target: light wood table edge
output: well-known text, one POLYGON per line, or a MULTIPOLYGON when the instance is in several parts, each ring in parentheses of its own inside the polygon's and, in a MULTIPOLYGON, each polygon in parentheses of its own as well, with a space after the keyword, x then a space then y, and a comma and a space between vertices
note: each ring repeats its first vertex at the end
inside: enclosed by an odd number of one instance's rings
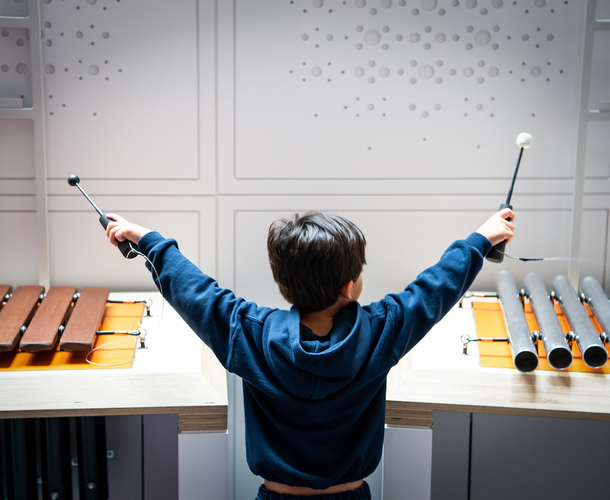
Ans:
POLYGON ((455 306, 444 320, 438 323, 414 349, 393 368, 388 379, 386 398, 386 425, 413 426, 433 428, 433 411, 556 418, 601 421, 610 421, 610 377, 604 374, 537 370, 529 374, 524 374, 514 369, 480 367, 477 348, 466 357, 461 354, 460 338, 463 334, 476 335, 474 318, 470 309, 455 306))
POLYGON ((495 407, 489 406, 431 403, 420 403, 388 400, 386 404, 386 424, 400 426, 412 426, 433 428, 433 411, 468 413, 522 416, 573 419, 600 421, 610 421, 610 414, 604 413, 577 411, 565 411, 510 407, 495 407))
POLYGON ((112 408, 55 409, 43 410, 13 410, 0 412, 0 419, 33 418, 66 417, 99 416, 146 415, 179 414, 179 431, 214 431, 225 432, 228 427, 228 413, 226 405, 205 405, 207 406, 171 407, 146 407, 112 408))

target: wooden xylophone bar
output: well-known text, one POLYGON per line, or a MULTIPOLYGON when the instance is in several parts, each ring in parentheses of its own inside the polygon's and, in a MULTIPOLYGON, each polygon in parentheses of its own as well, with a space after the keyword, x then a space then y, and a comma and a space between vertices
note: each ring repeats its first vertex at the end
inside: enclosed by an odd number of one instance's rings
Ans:
POLYGON ((28 324, 31 319, 40 300, 40 296, 44 291, 44 287, 40 286, 22 286, 17 288, 0 312, 0 351, 9 351, 15 348, 23 327, 28 324))
POLYGON ((77 300, 69 322, 60 340, 60 347, 65 350, 74 351, 78 351, 89 350, 95 338, 97 328, 102 317, 110 291, 105 288, 95 288, 90 287, 82 289, 80 298, 77 300))
POLYGON ((76 287, 54 287, 49 290, 44 299, 41 301, 37 311, 26 330, 20 342, 20 348, 25 351, 44 351, 52 349, 55 345, 59 336, 60 328, 65 322, 76 292, 76 287))
POLYGON ((0 306, 0 351, 11 351, 19 344, 21 350, 30 352, 49 351, 55 348, 59 339, 60 349, 68 351, 86 351, 91 349, 96 336, 97 328, 104 312, 110 291, 106 288, 85 287, 77 297, 75 287, 51 287, 45 296, 42 286, 20 286, 10 295, 11 287, 7 285, 0 285, 0 297, 6 298, 0 306))
POLYGON ((10 297, 10 293, 12 292, 12 287, 9 285, 4 285, 0 284, 0 304, 1 304, 10 297))

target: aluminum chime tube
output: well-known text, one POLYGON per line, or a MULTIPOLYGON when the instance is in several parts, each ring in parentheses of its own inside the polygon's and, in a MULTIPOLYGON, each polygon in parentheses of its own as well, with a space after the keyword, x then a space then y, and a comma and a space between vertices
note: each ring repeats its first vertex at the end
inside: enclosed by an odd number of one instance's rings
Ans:
POLYGON ((524 281, 526 290, 529 296, 533 311, 540 331, 539 334, 544 346, 548 361, 552 368, 559 370, 565 370, 572 364, 573 356, 565 337, 547 290, 542 279, 538 274, 531 272, 525 276, 524 281))
POLYGON ((513 361, 516 368, 520 371, 526 373, 534 371, 538 365, 538 356, 531 336, 517 288, 511 274, 507 271, 501 271, 496 278, 496 283, 503 309, 508 331, 510 345, 513 356, 513 361))
POLYGON ((603 367, 608 360, 608 354, 603 343, 579 300, 575 290, 569 282, 566 276, 560 275, 554 278, 553 283, 557 295, 564 310, 585 364, 594 369, 603 367))
POLYGON ((581 290, 585 295, 596 318, 607 335, 610 335, 610 301, 598 281, 592 277, 586 277, 581 281, 580 286, 581 290))

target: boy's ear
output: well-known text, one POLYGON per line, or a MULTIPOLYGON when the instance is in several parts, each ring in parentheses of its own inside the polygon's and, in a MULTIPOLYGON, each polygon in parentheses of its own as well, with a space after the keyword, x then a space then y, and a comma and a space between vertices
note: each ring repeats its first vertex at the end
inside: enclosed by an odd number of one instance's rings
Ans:
POLYGON ((352 288, 354 284, 354 283, 353 279, 343 286, 341 290, 340 295, 345 297, 349 299, 352 299, 352 288))

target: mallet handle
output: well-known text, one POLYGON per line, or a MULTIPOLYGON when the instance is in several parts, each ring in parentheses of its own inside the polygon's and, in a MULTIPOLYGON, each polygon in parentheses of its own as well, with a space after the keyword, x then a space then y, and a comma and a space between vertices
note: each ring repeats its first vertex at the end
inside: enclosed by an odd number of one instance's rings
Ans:
POLYGON ((509 189, 506 201, 506 205, 510 205, 510 203, 512 196, 514 186, 519 168, 523 153, 524 149, 523 147, 522 147, 519 154, 517 163, 511 184, 510 189, 509 189))
POLYGON ((90 203, 98 213, 100 216, 104 216, 103 212, 97 206, 91 199, 83 189, 78 182, 74 184, 81 192, 84 196, 90 203))
MULTIPOLYGON (((137 244, 132 243, 128 240, 118 241, 118 247, 123 256, 128 259, 134 258, 138 255, 135 251, 139 251, 137 244)), ((104 214, 102 214, 99 219, 102 226, 106 229, 111 220, 104 214)))
MULTIPOLYGON (((503 262, 504 255, 506 243, 503 241, 492 247, 492 248, 486 257, 487 260, 494 263, 499 263, 503 262)), ((507 203, 500 204, 499 211, 505 208, 514 209, 511 205, 507 203)))
MULTIPOLYGON (((75 175, 71 175, 68 179, 68 183, 72 186, 76 186, 94 208, 100 216, 99 220, 104 229, 106 229, 111 220, 107 217, 91 199, 80 185, 80 181, 79 177, 75 175)), ((124 257, 130 259, 136 257, 139 250, 137 245, 127 240, 118 243, 118 247, 124 257)))

